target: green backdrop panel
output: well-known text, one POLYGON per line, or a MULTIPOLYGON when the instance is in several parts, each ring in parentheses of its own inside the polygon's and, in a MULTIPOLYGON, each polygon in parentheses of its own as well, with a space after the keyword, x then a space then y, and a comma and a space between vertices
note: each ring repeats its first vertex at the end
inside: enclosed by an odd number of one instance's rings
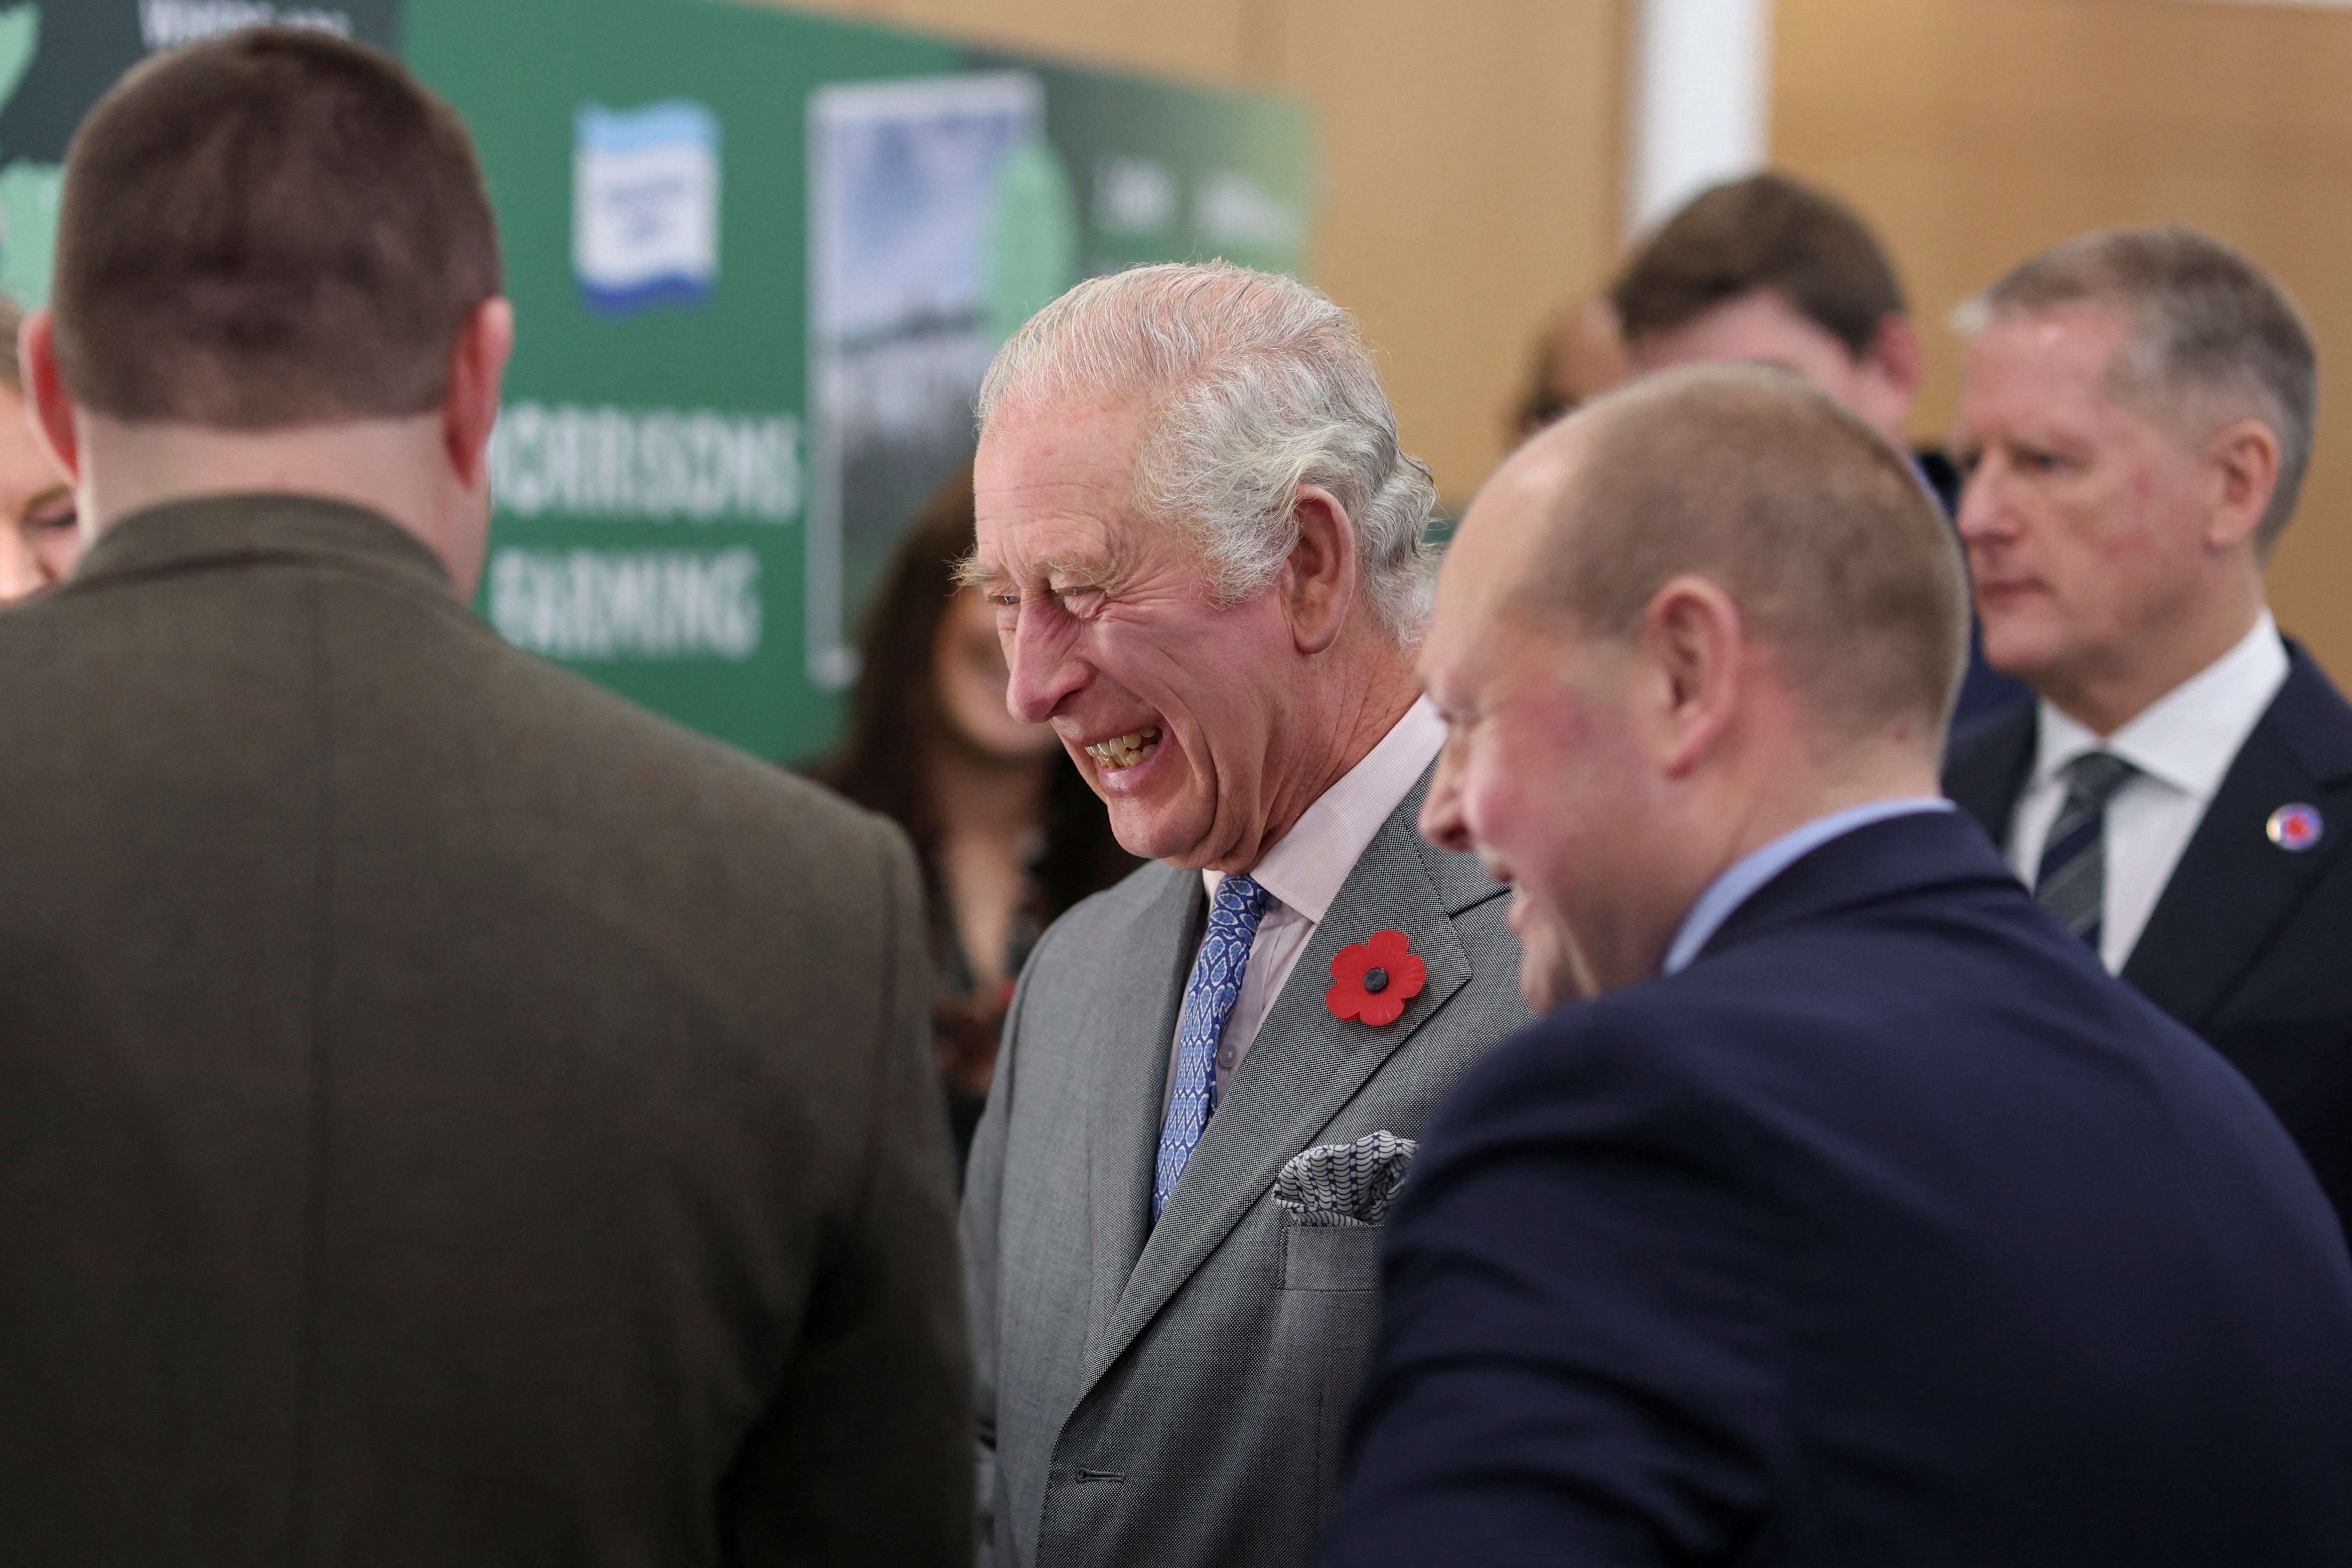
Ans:
POLYGON ((1216 256, 1303 275, 1313 198, 1309 119, 1297 102, 961 47, 939 38, 719 0, 0 0, 0 286, 37 306, 47 295, 60 166, 73 127, 121 71, 155 51, 259 21, 294 22, 396 47, 471 124, 498 212, 520 335, 492 457, 498 510, 478 607, 501 633, 677 719, 772 758, 803 759, 833 743, 864 601, 912 512, 971 452, 971 398, 992 350, 1035 308, 1079 277, 1142 263, 1216 256))
POLYGON ((520 329, 494 459, 499 505, 479 608, 503 633, 663 712, 768 757, 797 760, 830 746, 851 680, 858 611, 905 521, 971 450, 970 399, 992 350, 1028 313, 1082 276, 1145 262, 1213 256, 1302 273, 1313 201, 1309 119, 1297 102, 962 47, 939 39, 726 0, 406 0, 403 49, 422 77, 457 105, 477 134, 498 210, 520 329))

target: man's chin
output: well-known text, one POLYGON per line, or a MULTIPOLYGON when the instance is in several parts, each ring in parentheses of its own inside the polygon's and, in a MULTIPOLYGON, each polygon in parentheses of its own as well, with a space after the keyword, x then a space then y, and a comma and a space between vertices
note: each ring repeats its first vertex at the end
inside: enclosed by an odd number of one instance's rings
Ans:
POLYGON ((1163 862, 1181 869, 1197 869, 1213 859, 1203 843, 1204 832, 1200 827, 1174 818, 1163 808, 1148 807, 1139 801, 1113 800, 1107 807, 1113 835, 1123 850, 1139 858, 1163 862))
POLYGON ((1570 957, 1572 949, 1563 931, 1547 915, 1525 883, 1514 884, 1506 918, 1520 950, 1519 988, 1524 998, 1539 1013, 1577 997, 1574 977, 1579 967, 1570 957))
POLYGON ((1597 994, 1599 988, 1589 968, 1570 946, 1554 939, 1540 939, 1531 945, 1523 941, 1519 983, 1523 998, 1539 1013, 1569 1003, 1586 999, 1597 994))
POLYGON ((1555 1004, 1553 985, 1550 977, 1523 956, 1519 987, 1523 998, 1534 1010, 1540 1013, 1549 1011, 1555 1004))
POLYGON ((2014 614, 1980 619, 1981 647, 1986 664, 1999 673, 2032 684, 2063 659, 2064 642, 2048 627, 2031 623, 2022 616, 2014 614))

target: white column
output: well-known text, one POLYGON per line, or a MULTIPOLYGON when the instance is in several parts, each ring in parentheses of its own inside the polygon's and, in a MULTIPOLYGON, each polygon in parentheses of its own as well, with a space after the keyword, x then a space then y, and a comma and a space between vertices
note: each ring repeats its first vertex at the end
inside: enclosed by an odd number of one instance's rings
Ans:
POLYGON ((1638 0, 1633 51, 1626 222, 1629 237, 1669 214, 1686 199, 1709 184, 1753 172, 1766 163, 1769 120, 1770 0, 1638 0))

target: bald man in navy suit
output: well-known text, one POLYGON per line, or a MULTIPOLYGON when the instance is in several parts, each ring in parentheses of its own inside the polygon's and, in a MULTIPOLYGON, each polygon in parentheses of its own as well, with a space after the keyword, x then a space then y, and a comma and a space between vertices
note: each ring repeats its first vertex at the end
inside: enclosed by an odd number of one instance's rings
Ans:
POLYGON ((1349 1481, 1321 1560, 1328 1564, 1904 1564, 1907 1568, 2341 1567, 2352 1553, 2352 1268, 2326 1202, 2278 1122, 2229 1064, 2124 984, 2013 879, 1976 825, 1936 795, 1938 741, 1961 666, 1967 618, 1958 552, 1900 454, 1785 371, 1718 368, 1671 372, 1601 401, 1522 449, 1473 507, 1447 560, 1421 667, 1450 735, 1422 826, 1511 884, 1530 1001, 1552 1010, 1473 1069, 1437 1111, 1388 1222, 1383 1325, 1353 1428, 1349 1481))

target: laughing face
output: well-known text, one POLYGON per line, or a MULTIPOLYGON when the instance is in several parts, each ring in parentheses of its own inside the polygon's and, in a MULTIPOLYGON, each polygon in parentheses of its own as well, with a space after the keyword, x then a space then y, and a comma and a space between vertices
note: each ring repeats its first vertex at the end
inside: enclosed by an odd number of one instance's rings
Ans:
POLYGON ((1181 535, 1137 514, 1131 475, 1140 419, 1131 408, 1085 406, 1010 410, 992 423, 976 458, 977 547, 969 574, 992 601, 1011 675, 1006 701, 1022 721, 1049 723, 1108 810, 1116 837, 1129 852, 1188 868, 1248 869, 1290 815, 1277 761, 1303 724, 1300 664, 1276 595, 1265 591, 1230 605, 1218 603, 1203 564, 1181 535))
POLYGON ((1559 628, 1538 629, 1513 603, 1516 589, 1544 572, 1535 550, 1576 447, 1573 428, 1554 427, 1511 460, 1482 493, 1456 533, 1440 576, 1434 616, 1420 658, 1425 690, 1448 725, 1448 742, 1423 804, 1420 831, 1441 848, 1475 853, 1490 875, 1514 889, 1508 921, 1522 946, 1521 991, 1540 1010, 1638 979, 1655 967, 1672 915, 1644 920, 1664 883, 1643 738, 1629 699, 1631 657, 1621 644, 1559 628))

